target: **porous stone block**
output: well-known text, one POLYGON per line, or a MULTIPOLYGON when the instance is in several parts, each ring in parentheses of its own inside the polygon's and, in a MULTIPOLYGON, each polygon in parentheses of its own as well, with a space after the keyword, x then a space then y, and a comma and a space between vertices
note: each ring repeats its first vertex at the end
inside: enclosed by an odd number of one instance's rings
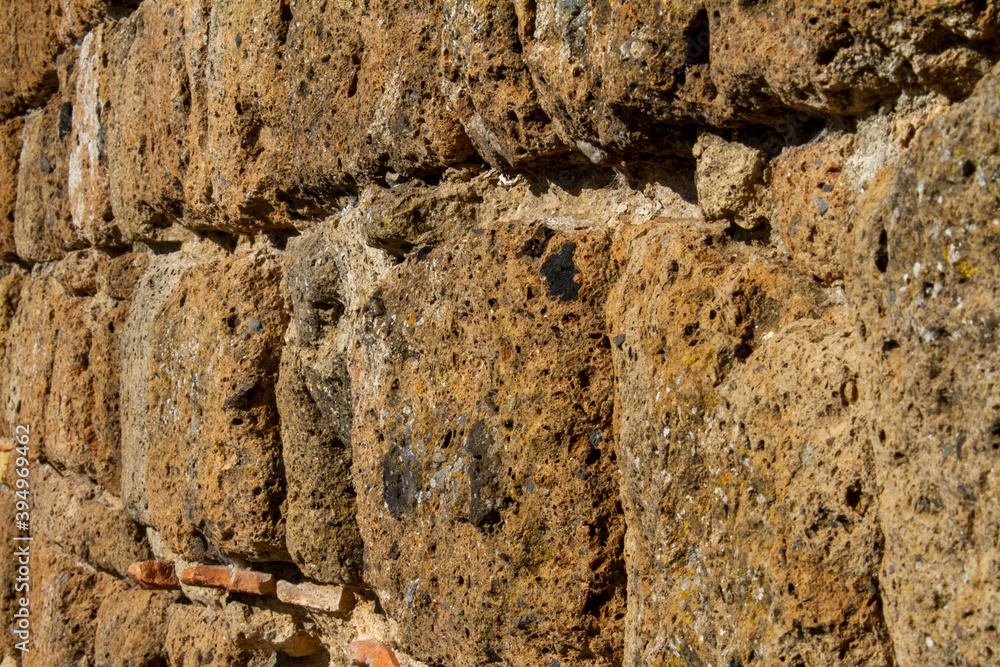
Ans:
POLYGON ((607 237, 601 231, 562 229, 524 222, 475 232, 410 259, 388 274, 368 302, 351 365, 355 397, 352 442, 359 525, 366 544, 365 578, 407 638, 404 649, 422 658, 461 666, 498 659, 544 665, 556 657, 550 648, 558 643, 577 664, 620 658, 625 576, 622 549, 624 526, 617 490, 612 435, 611 355, 602 314, 610 273, 607 237))
POLYGON ((160 309, 170 296, 174 287, 186 272, 197 263, 197 259, 185 253, 173 253, 142 261, 146 266, 135 286, 129 311, 118 340, 118 359, 127 362, 121 365, 119 406, 121 429, 121 497, 126 510, 133 519, 147 526, 151 525, 146 475, 149 450, 148 416, 150 404, 150 367, 155 341, 154 325, 160 309))
POLYGON ((995 536, 1000 520, 996 452, 1000 445, 1000 397, 994 375, 997 364, 996 304, 1000 294, 1000 272, 996 261, 1000 223, 996 185, 1000 172, 1000 140, 995 119, 1000 108, 1000 68, 994 68, 968 99, 941 114, 915 135, 899 162, 876 177, 860 206, 850 242, 844 249, 845 282, 865 360, 859 390, 868 414, 859 427, 873 446, 881 525, 886 543, 879 575, 887 622, 898 664, 983 664, 1000 655, 1000 644, 991 610, 1000 598, 995 536))
POLYGON ((288 318, 280 291, 281 268, 271 255, 251 253, 194 266, 179 280, 150 323, 148 392, 146 481, 151 523, 178 552, 197 559, 199 541, 253 560, 287 559, 280 505, 285 495, 275 390, 283 338, 288 318))
POLYGON ((147 590, 128 589, 115 591, 102 600, 97 611, 94 653, 94 664, 109 667, 129 667, 133 665, 151 665, 166 664, 167 654, 165 643, 167 632, 167 611, 171 603, 176 602, 177 594, 162 591, 158 592, 147 590))
POLYGON ((622 272, 608 305, 608 319, 615 343, 617 449, 628 532, 625 563, 629 574, 624 665, 682 662, 794 662, 801 654, 822 665, 893 665, 877 587, 882 548, 871 445, 856 427, 866 417, 859 409, 859 363, 851 330, 820 318, 837 302, 784 265, 771 262, 728 236, 724 223, 713 225, 690 221, 663 221, 627 229, 613 248, 622 272))
POLYGON ((134 561, 150 559, 152 555, 144 529, 125 514, 117 498, 109 494, 83 475, 62 475, 47 464, 35 464, 31 480, 35 499, 34 510, 31 515, 32 532, 59 546, 68 553, 102 571, 124 576, 134 561))

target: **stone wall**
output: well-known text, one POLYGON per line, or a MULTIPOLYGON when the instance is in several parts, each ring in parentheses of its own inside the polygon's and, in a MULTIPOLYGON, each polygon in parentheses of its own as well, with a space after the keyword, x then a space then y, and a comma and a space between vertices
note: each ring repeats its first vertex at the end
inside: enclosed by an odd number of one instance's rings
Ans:
POLYGON ((2 666, 244 665, 745 667, 987 665, 1000 661, 1000 475, 1000 177, 1000 5, 998 1, 606 0, 0 0, 0 387, 0 614, 12 631, 0 636, 2 666), (32 557, 25 570, 14 552, 28 543, 32 557))

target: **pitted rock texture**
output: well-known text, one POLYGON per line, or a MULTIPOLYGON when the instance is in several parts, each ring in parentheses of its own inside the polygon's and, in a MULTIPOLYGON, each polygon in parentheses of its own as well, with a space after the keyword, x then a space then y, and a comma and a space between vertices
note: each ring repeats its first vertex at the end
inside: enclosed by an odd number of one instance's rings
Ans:
POLYGON ((628 524, 629 602, 626 664, 669 664, 670 660, 794 662, 809 654, 814 664, 891 664, 876 586, 883 539, 872 504, 876 488, 870 445, 859 432, 857 370, 852 367, 853 330, 829 321, 823 293, 781 264, 730 240, 719 227, 665 222, 632 229, 619 238, 615 255, 627 264, 609 307, 609 322, 624 340, 616 347, 618 446, 628 524), (851 548, 859 541, 867 545, 862 555, 851 548), (788 377, 783 370, 794 365, 799 371, 788 377))
POLYGON ((580 663, 616 660, 624 608, 624 576, 621 547, 624 531, 617 491, 611 433, 611 354, 601 311, 611 277, 605 234, 592 231, 556 231, 541 223, 523 222, 489 230, 477 229, 467 238, 414 257, 389 275, 368 306, 353 363, 356 419, 352 442, 361 532, 366 545, 365 579, 378 591, 384 608, 419 642, 420 652, 440 662, 462 665, 497 659, 535 665, 562 656, 580 663), (439 641, 443 632, 460 639, 460 643, 439 641))
POLYGON ((640 2, 636 0, 42 0, 0 5, 0 490, 0 618, 14 631, 22 596, 29 603, 32 649, 22 654, 11 631, 0 638, 0 665, 427 667, 489 665, 971 667, 996 663, 998 493, 995 472, 1000 433, 996 387, 1000 180, 1000 5, 994 0, 640 2), (30 543, 29 566, 13 551, 30 543))
POLYGON ((280 559, 285 553, 281 507, 285 494, 274 391, 280 360, 280 341, 288 322, 279 288, 279 268, 272 257, 252 255, 193 267, 176 285, 152 324, 149 375, 148 451, 145 480, 149 495, 150 520, 176 551, 195 558, 206 542, 224 553, 245 554, 253 560, 280 559))
POLYGON ((969 99, 932 121, 894 169, 882 173, 856 223, 847 264, 849 296, 858 307, 857 331, 864 344, 866 394, 873 416, 865 436, 872 441, 878 482, 884 489, 880 512, 887 547, 881 574, 887 592, 886 618, 900 663, 986 663, 1000 651, 989 615, 998 594, 992 538, 997 526, 996 452, 1000 443, 1000 407, 994 375, 998 234, 1000 227, 998 182, 1000 134, 995 119, 1000 106, 1000 71, 994 69, 969 99))

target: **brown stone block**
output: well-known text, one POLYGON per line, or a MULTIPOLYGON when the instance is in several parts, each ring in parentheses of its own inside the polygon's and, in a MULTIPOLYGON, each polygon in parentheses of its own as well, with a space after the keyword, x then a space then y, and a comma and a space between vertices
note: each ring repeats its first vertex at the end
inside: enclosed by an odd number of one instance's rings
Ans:
POLYGON ((52 7, 49 1, 28 3, 6 2, 0 5, 0 24, 7 26, 0 36, 0 117, 5 118, 22 113, 28 107, 43 105, 48 97, 57 89, 59 83, 55 64, 56 58, 63 47, 56 34, 51 17, 52 7))
MULTIPOLYGON (((53 324, 57 316, 56 307, 65 304, 64 291, 54 279, 46 277, 26 278, 18 280, 20 288, 17 295, 17 314, 10 321, 6 339, 4 377, 5 418, 9 425, 23 424, 31 428, 32 457, 37 456, 45 441, 46 427, 45 413, 52 375, 57 331, 53 324)), ((6 280, 16 279, 12 276, 6 280)))
MULTIPOLYGON (((142 3, 127 19, 88 36, 81 50, 81 81, 94 81, 83 93, 88 95, 96 86, 96 105, 82 117, 77 135, 81 185, 90 184, 89 189, 80 191, 85 195, 82 219, 93 220, 99 230, 104 213, 102 192, 107 182, 114 225, 125 240, 180 241, 190 236, 180 224, 186 210, 195 205, 206 195, 202 192, 185 192, 185 174, 190 162, 209 149, 188 134, 201 125, 193 117, 192 104, 200 104, 199 113, 205 114, 206 79, 203 71, 189 71, 189 63, 203 62, 207 26, 200 24, 209 17, 200 10, 192 10, 190 32, 185 31, 186 3, 162 0, 142 3), (91 159, 92 147, 100 156, 101 144, 95 144, 91 127, 98 122, 106 135, 107 174, 101 172, 101 161, 91 159), (189 49, 193 59, 186 59, 189 49)), ((216 161, 219 165, 228 164, 229 159, 216 161)))
POLYGON ((70 216, 67 197, 69 137, 72 129, 74 101, 73 87, 75 82, 74 70, 76 54, 73 48, 60 55, 59 63, 61 88, 44 106, 29 113, 25 118, 17 177, 17 196, 14 221, 14 238, 18 256, 27 261, 47 261, 59 258, 68 250, 84 246, 70 216))
POLYGON ((175 604, 169 607, 165 644, 170 666, 177 667, 244 667, 251 664, 266 664, 274 652, 270 650, 254 651, 237 646, 230 638, 226 617, 220 611, 199 605, 175 604))
POLYGON ((167 609, 179 597, 174 593, 132 589, 117 590, 103 599, 97 612, 94 654, 94 664, 109 667, 130 667, 134 665, 165 665, 167 657, 165 644, 168 622, 167 609))
POLYGON ((133 561, 149 559, 152 555, 143 527, 132 521, 124 512, 117 499, 82 475, 62 475, 47 464, 37 463, 34 467, 31 478, 32 488, 36 501, 31 517, 32 531, 81 560, 104 572, 124 575, 133 561))
POLYGON ((106 75, 107 52, 105 39, 113 30, 104 26, 98 26, 84 38, 79 51, 76 80, 74 113, 68 151, 68 164, 67 207, 73 223, 81 238, 98 247, 122 246, 123 240, 112 210, 108 172, 107 130, 112 112, 106 109, 109 102, 109 81, 106 75))
MULTIPOLYGON (((134 293, 124 325, 120 328, 117 355, 128 362, 120 366, 120 384, 119 407, 121 438, 121 496, 125 509, 132 518, 145 525, 151 525, 146 477, 149 445, 148 438, 148 416, 150 401, 150 363, 156 338, 154 329, 160 309, 170 296, 177 283, 198 260, 183 252, 142 259, 136 258, 135 274, 141 272, 141 278, 134 284, 134 293)), ((115 292, 114 270, 109 281, 109 292, 115 292)))
POLYGON ((612 360, 603 313, 611 272, 607 235, 594 229, 556 229, 540 221, 485 228, 436 247, 419 260, 402 263, 385 277, 357 323, 358 337, 350 367, 354 395, 352 444, 359 527, 366 544, 365 581, 378 591, 386 613, 400 624, 406 652, 454 666, 501 659, 523 664, 546 664, 554 658, 548 646, 566 647, 560 658, 577 664, 620 659, 625 601, 622 545, 625 527, 619 500, 612 440, 612 360))
POLYGON ((0 171, 4 176, 0 181, 0 259, 10 260, 16 258, 16 250, 14 236, 14 226, 17 190, 17 177, 22 146, 21 137, 25 118, 16 117, 0 125, 0 171))
POLYGON ((31 631, 30 651, 22 654, 22 667, 48 667, 78 662, 79 656, 94 655, 100 607, 103 601, 126 587, 116 578, 99 572, 64 555, 55 547, 37 539, 32 542, 30 597, 31 631))
POLYGON ((1000 517, 997 452, 1000 447, 1000 391, 994 375, 1000 363, 997 345, 997 305, 1000 301, 1000 265, 997 261, 999 220, 997 181, 1000 170, 1000 139, 996 123, 1000 92, 1000 67, 994 67, 967 100, 950 108, 915 135, 897 163, 877 176, 860 202, 850 242, 843 249, 846 294, 855 314, 863 364, 858 390, 865 416, 858 427, 871 443, 877 476, 879 517, 886 544, 879 579, 886 623, 892 636, 898 664, 988 663, 1000 653, 992 606, 1000 595, 1000 563, 995 536, 1000 517))
POLYGON ((853 426, 864 418, 857 408, 859 369, 850 330, 819 319, 830 306, 827 295, 784 265, 766 259, 746 245, 730 240, 725 223, 712 225, 682 219, 627 228, 614 245, 622 273, 606 306, 615 348, 617 452, 624 506, 629 528, 626 549, 629 588, 625 664, 655 664, 673 653, 688 662, 717 663, 763 655, 777 663, 808 654, 817 665, 892 665, 892 651, 871 583, 878 575, 882 540, 874 503, 876 488, 870 447, 853 426), (823 635, 797 634, 794 627, 825 627, 823 635))
POLYGON ((221 549, 255 561, 287 559, 280 508, 285 491, 281 467, 281 447, 275 391, 283 337, 288 320, 279 286, 280 266, 268 255, 242 254, 220 261, 192 267, 176 285, 151 322, 147 427, 149 452, 145 467, 152 523, 177 552, 196 559, 202 555, 193 546, 206 540, 221 549))

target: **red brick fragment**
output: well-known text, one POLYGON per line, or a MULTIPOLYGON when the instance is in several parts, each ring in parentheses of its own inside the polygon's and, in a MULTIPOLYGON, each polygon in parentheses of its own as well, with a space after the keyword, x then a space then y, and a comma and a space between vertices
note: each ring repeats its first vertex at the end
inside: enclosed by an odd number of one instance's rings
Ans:
POLYGON ((134 561, 127 570, 128 577, 141 588, 148 590, 172 590, 181 588, 176 574, 173 562, 164 560, 134 561))
POLYGON ((349 655, 352 667, 400 667, 400 664, 393 650, 387 645, 371 640, 356 640, 350 644, 349 655))
POLYGON ((277 596, 281 601, 318 611, 336 613, 349 613, 355 605, 355 597, 351 590, 342 586, 330 585, 319 585, 308 582, 293 584, 281 580, 277 584, 277 596))
POLYGON ((276 595, 274 575, 247 570, 243 570, 233 567, 209 565, 188 567, 182 572, 180 580, 183 584, 191 586, 221 588, 236 592, 270 596, 276 595))

